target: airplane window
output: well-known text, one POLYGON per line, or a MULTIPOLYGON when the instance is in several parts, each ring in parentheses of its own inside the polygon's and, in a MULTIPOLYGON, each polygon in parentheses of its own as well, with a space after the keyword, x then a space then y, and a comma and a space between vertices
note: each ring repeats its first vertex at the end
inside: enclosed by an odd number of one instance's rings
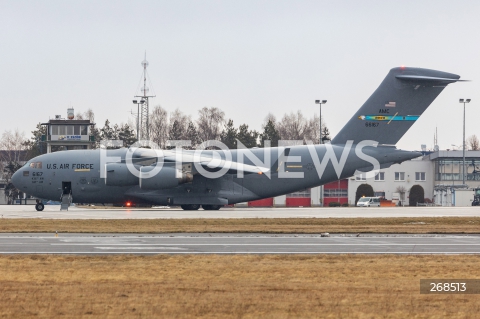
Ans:
POLYGON ((29 166, 32 168, 35 168, 35 164, 37 164, 35 162, 31 162, 29 166))
POLYGON ((36 162, 36 168, 38 169, 42 169, 42 162, 36 162))

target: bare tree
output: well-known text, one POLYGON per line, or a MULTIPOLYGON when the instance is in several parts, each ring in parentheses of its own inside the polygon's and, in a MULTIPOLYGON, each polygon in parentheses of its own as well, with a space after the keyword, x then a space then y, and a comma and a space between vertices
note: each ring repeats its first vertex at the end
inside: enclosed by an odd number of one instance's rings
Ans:
POLYGON ((95 116, 93 110, 89 108, 88 110, 82 113, 80 112, 77 113, 75 117, 76 120, 90 120, 90 122, 94 123, 94 120, 95 116))
POLYGON ((300 110, 295 113, 285 114, 282 119, 278 124, 277 122, 277 128, 279 132, 280 136, 282 140, 305 140, 311 133, 312 128, 309 122, 303 115, 300 110))
MULTIPOLYGON (((308 130, 306 130, 305 137, 306 140, 310 140, 314 142, 315 143, 320 143, 320 120, 318 115, 314 114, 313 118, 309 119, 308 122, 308 130)), ((328 128, 327 128, 323 117, 322 116, 321 126, 323 143, 326 139, 330 139, 329 138, 328 128)))
POLYGON ((84 115, 84 119, 86 119, 90 120, 91 123, 95 123, 95 115, 92 109, 89 108, 88 110, 84 112, 83 117, 84 115))
POLYGON ((168 115, 167 111, 157 104, 153 109, 149 119, 150 131, 150 136, 151 140, 155 143, 161 148, 165 148, 168 137, 169 130, 168 115))
POLYGON ((220 136, 222 129, 222 124, 224 123, 225 113, 218 108, 214 107, 209 108, 203 107, 199 112, 199 117, 197 121, 198 130, 198 134, 201 141, 214 140, 218 140, 220 136))
POLYGON ((20 193, 10 182, 12 176, 22 165, 25 160, 28 142, 25 137, 23 132, 20 132, 18 129, 14 131, 5 131, 0 138, 0 174, 6 185, 5 190, 5 197, 10 205, 15 197, 16 199, 20 193))
POLYGON ((473 136, 468 137, 466 141, 466 142, 468 149, 473 150, 473 151, 480 150, 480 142, 477 136, 475 135, 471 135, 473 136))
POLYGON ((2 135, 0 142, 0 150, 5 150, 10 152, 2 152, 1 161, 14 162, 20 162, 23 156, 23 154, 26 149, 26 141, 25 134, 17 129, 14 131, 5 131, 2 135))

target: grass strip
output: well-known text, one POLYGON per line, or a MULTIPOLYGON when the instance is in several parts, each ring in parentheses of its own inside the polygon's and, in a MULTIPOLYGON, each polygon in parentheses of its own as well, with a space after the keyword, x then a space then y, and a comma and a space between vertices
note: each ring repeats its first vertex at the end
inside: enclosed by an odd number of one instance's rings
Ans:
POLYGON ((106 256, 102 257, 33 255, 35 256, 0 256, 0 318, 53 318, 64 317, 73 318, 227 318, 403 318, 476 318, 480 312, 480 299, 478 295, 424 295, 419 293, 419 281, 423 278, 447 278, 478 279, 479 256, 435 256, 307 255, 283 256, 273 255, 197 256, 193 255, 181 256, 106 256))
POLYGON ((89 219, 0 219, 0 232, 13 232, 18 233, 45 232, 96 233, 186 233, 190 232, 199 233, 211 232, 224 233, 317 233, 325 232, 334 233, 394 233, 417 234, 425 233, 438 234, 446 233, 461 234, 467 234, 480 233, 480 217, 422 217, 408 218, 277 218, 225 219, 89 219))

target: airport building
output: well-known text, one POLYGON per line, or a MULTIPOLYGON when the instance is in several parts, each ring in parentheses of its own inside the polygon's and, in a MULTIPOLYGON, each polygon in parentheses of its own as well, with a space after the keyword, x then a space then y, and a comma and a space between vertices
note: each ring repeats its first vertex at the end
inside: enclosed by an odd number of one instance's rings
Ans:
POLYGON ((46 126, 47 135, 41 138, 46 141, 47 147, 47 153, 63 150, 92 149, 95 142, 95 140, 91 130, 95 123, 93 123, 89 120, 78 120, 74 119, 74 109, 70 107, 67 111, 67 118, 64 118, 60 115, 56 115, 55 119, 51 119, 46 123, 41 124, 46 126))
POLYGON ((446 150, 444 151, 426 152, 424 156, 399 164, 395 164, 388 168, 382 169, 374 177, 363 174, 310 189, 273 198, 249 202, 247 206, 256 207, 260 206, 291 207, 304 207, 327 206, 332 202, 343 204, 355 205, 356 193, 359 186, 365 183, 373 187, 374 195, 404 206, 409 206, 410 189, 416 184, 423 189, 426 204, 441 206, 470 206, 473 200, 474 188, 480 188, 480 151, 465 151, 465 185, 463 185, 462 169, 463 165, 463 150, 446 150))

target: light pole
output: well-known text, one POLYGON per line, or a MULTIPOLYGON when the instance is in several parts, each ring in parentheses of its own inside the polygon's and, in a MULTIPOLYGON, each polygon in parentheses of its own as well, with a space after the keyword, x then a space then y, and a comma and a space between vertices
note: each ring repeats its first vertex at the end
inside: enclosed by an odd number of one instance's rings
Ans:
MULTIPOLYGON (((320 111, 319 116, 319 121, 320 121, 319 125, 319 129, 320 133, 319 136, 320 136, 319 140, 319 144, 323 144, 322 136, 321 119, 321 108, 322 104, 326 104, 327 102, 327 100, 315 100, 315 104, 319 104, 320 111)), ((323 201, 324 193, 324 188, 322 184, 320 187, 320 201, 322 208, 324 205, 323 201)))
POLYGON ((319 144, 323 144, 322 136, 321 125, 321 106, 322 104, 326 104, 327 102, 327 100, 315 100, 315 103, 318 104, 319 104, 320 110, 319 116, 320 126, 319 125, 320 131, 320 139, 319 144))
POLYGON ((470 103, 471 99, 459 99, 459 103, 463 103, 464 108, 463 109, 463 160, 462 177, 463 185, 465 185, 465 105, 466 103, 470 103))
POLYGON ((144 104, 145 102, 145 100, 141 99, 143 100, 137 101, 138 100, 133 100, 133 103, 136 104, 137 104, 137 121, 136 125, 137 141, 139 141, 140 135, 140 129, 141 131, 140 124, 140 105, 144 104))

